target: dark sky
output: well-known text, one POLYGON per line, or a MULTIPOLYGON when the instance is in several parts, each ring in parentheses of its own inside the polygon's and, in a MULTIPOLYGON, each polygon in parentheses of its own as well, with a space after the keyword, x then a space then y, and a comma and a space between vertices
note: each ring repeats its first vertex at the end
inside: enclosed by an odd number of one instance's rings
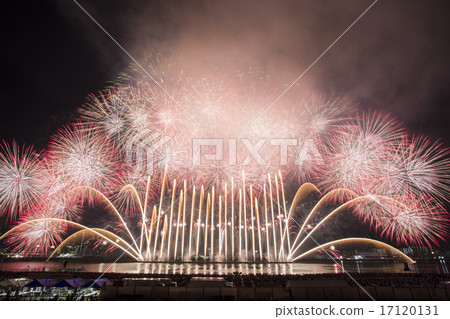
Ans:
MULTIPOLYGON (((250 63, 259 66, 275 77, 274 85, 290 84, 374 1, 363 0, 249 1, 107 1, 79 0, 80 4, 88 10, 111 35, 138 60, 142 61, 151 50, 163 52, 169 50, 184 63, 214 62, 229 56, 241 64, 250 63)), ((411 131, 427 135, 434 139, 441 138, 446 146, 450 146, 450 131, 447 127, 450 119, 450 72, 449 68, 450 38, 449 1, 379 0, 309 71, 299 82, 301 87, 320 93, 338 92, 354 101, 360 109, 380 110, 398 117, 411 131)), ((119 72, 124 70, 131 61, 86 15, 73 1, 32 1, 4 0, 0 3, 2 76, 0 137, 8 142, 14 138, 21 143, 34 144, 39 148, 45 146, 49 135, 64 123, 69 123, 77 107, 81 105, 88 94, 99 90, 119 72)))

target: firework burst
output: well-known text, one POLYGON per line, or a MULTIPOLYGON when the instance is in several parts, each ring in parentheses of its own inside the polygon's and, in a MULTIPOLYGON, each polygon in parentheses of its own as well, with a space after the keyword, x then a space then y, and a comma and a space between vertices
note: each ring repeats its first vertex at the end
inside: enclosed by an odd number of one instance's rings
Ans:
POLYGON ((112 189, 117 181, 120 170, 118 167, 119 162, 117 157, 117 153, 113 146, 100 134, 93 130, 83 129, 75 126, 71 129, 67 128, 62 130, 54 137, 50 147, 48 155, 56 174, 63 177, 65 182, 69 184, 71 188, 80 187, 89 187, 107 191, 112 189))
POLYGON ((14 220, 17 216, 21 216, 25 210, 33 206, 42 195, 41 190, 42 190, 40 162, 38 156, 31 147, 21 149, 15 142, 10 147, 7 143, 2 145, 2 151, 0 154, 0 216, 7 215, 10 220, 14 220))
MULTIPOLYGON (((251 68, 243 72, 211 68, 204 74, 196 70, 179 70, 174 63, 165 63, 161 62, 151 65, 159 85, 167 88, 165 92, 136 72, 131 76, 123 76, 120 83, 88 98, 87 103, 81 107, 79 122, 60 130, 52 139, 47 150, 39 157, 31 148, 3 145, 0 155, 0 213, 11 221, 19 217, 20 224, 8 240, 16 251, 26 250, 31 253, 45 252, 61 240, 68 229, 67 225, 75 225, 117 248, 121 248, 137 260, 162 260, 163 252, 167 252, 167 258, 200 258, 199 248, 205 256, 209 250, 228 260, 263 260, 262 250, 259 257, 249 248, 249 244, 265 247, 267 260, 293 260, 295 251, 302 246, 300 239, 303 230, 314 232, 318 227, 297 227, 286 202, 285 189, 292 190, 292 186, 305 183, 305 189, 315 189, 314 182, 327 192, 322 201, 333 200, 341 206, 331 214, 347 208, 387 239, 402 244, 436 244, 447 236, 448 215, 444 208, 448 201, 450 185, 450 163, 448 150, 422 136, 410 137, 395 119, 378 113, 355 114, 350 102, 338 96, 327 98, 321 96, 307 97, 290 94, 271 108, 267 108, 279 95, 271 86, 270 78, 251 68), (107 230, 90 229, 74 222, 82 220, 81 213, 86 201, 91 205, 101 205, 118 219, 122 233, 133 240, 130 244, 107 230), (135 237, 122 216, 142 219, 135 228, 141 237, 135 237), (194 151, 194 142, 208 140, 194 151), (225 254, 226 241, 231 245, 225 254), (187 192, 194 187, 198 192, 187 192)), ((294 210, 297 194, 291 203, 294 210)))
POLYGON ((48 219, 49 216, 44 212, 35 212, 20 220, 20 227, 8 237, 7 241, 12 248, 13 252, 24 254, 26 256, 31 256, 37 254, 42 254, 47 255, 47 253, 56 247, 62 240, 67 228, 66 224, 62 222, 55 222, 54 220, 48 219))

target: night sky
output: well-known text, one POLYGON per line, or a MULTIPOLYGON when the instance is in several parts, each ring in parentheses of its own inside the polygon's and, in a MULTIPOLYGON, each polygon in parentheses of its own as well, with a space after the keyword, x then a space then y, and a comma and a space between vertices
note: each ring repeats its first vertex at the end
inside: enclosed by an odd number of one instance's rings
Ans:
MULTIPOLYGON (((280 1, 143 1, 80 1, 80 4, 95 17, 112 36, 139 61, 143 61, 150 51, 165 52, 169 51, 186 63, 213 63, 225 57, 233 57, 238 63, 258 65, 275 78, 274 84, 281 88, 295 80, 373 1, 360 0, 280 1)), ((299 85, 312 91, 325 94, 336 92, 352 100, 362 110, 377 110, 392 114, 405 124, 410 131, 424 134, 434 139, 442 139, 445 146, 450 146, 450 114, 449 29, 449 1, 396 1, 379 1, 299 80, 299 85)), ((45 147, 50 135, 63 125, 70 123, 88 94, 97 92, 132 62, 87 16, 73 1, 32 1, 4 0, 0 4, 2 77, 0 137, 8 143, 15 139, 20 143, 35 144, 37 148, 45 147)))

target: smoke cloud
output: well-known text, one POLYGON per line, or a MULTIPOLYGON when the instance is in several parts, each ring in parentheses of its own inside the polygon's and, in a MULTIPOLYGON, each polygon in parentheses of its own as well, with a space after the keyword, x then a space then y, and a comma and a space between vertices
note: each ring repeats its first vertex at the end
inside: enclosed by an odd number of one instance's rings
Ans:
MULTIPOLYGON (((372 2, 350 0, 288 1, 199 1, 192 1, 114 1, 79 1, 111 35, 138 60, 143 61, 152 51, 173 56, 179 65, 215 64, 220 65, 227 58, 232 58, 237 67, 255 65, 273 77, 273 84, 281 91, 307 69, 356 19, 372 2)), ((446 14, 446 1, 399 1, 379 1, 299 80, 296 89, 328 94, 337 92, 351 99, 363 110, 371 109, 389 113, 406 123, 409 129, 448 141, 449 135, 446 123, 450 120, 447 108, 450 98, 448 87, 449 80, 448 63, 449 24, 446 14)), ((106 67, 117 72, 132 61, 74 4, 65 2, 60 4, 60 12, 90 39, 106 67)))

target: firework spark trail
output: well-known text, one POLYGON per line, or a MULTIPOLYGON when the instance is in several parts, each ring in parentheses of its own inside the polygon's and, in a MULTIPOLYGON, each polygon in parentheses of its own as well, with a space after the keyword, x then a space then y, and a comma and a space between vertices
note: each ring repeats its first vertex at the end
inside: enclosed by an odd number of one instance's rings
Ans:
MULTIPOLYGON (((129 254, 138 260, 176 260, 177 249, 171 254, 171 245, 167 243, 173 239, 169 227, 169 216, 164 214, 162 237, 161 242, 157 248, 158 253, 151 257, 147 251, 142 251, 143 246, 150 250, 150 244, 136 245, 140 238, 133 238, 131 232, 132 245, 128 244, 125 240, 114 234, 101 229, 89 228, 80 224, 61 219, 44 217, 25 221, 1 237, 11 236, 9 241, 15 244, 17 249, 28 249, 30 253, 46 252, 45 244, 40 250, 36 250, 43 241, 55 244, 62 239, 62 233, 56 231, 63 229, 60 224, 74 225, 105 239, 111 244, 129 254), (132 254, 128 252, 131 248, 132 254)), ((208 228, 208 222, 213 214, 214 208, 212 192, 207 192, 202 188, 202 200, 200 201, 195 258, 199 258, 200 236, 203 232, 203 240, 204 258, 208 258, 208 242, 211 241, 209 259, 217 258, 214 246, 221 246, 221 236, 214 237, 214 219, 211 219, 211 223, 208 228), (207 200, 205 216, 202 213, 202 204, 206 195, 207 200)), ((269 242, 263 247, 262 238, 260 227, 259 207, 257 197, 250 198, 254 204, 254 212, 257 225, 258 233, 251 237, 251 245, 259 248, 259 260, 255 255, 252 260, 248 255, 242 255, 243 243, 242 236, 244 226, 242 200, 242 189, 239 189, 240 217, 238 227, 241 234, 238 238, 231 237, 231 241, 239 241, 239 255, 242 260, 251 261, 262 260, 263 256, 270 258, 268 253, 270 248, 269 242)), ((396 226, 384 229, 382 233, 387 232, 390 236, 402 226, 405 230, 397 240, 405 240, 406 232, 415 232, 417 235, 407 235, 409 240, 415 240, 416 236, 422 236, 427 241, 436 237, 441 237, 445 227, 424 227, 424 223, 417 223, 417 217, 413 217, 413 222, 405 222, 405 217, 401 216, 399 219, 395 219, 396 226)), ((316 225, 314 229, 305 236, 301 242, 297 244, 298 236, 290 249, 285 245, 282 239, 283 233, 279 233, 280 247, 286 247, 287 256, 279 255, 277 260, 293 261, 306 255, 296 253, 305 241, 323 224, 332 216, 352 206, 357 201, 373 201, 373 196, 362 196, 347 201, 332 211, 316 225)), ((311 191, 317 191, 314 185, 304 184, 297 192, 289 211, 289 215, 300 201, 307 197, 311 191)), ((179 220, 184 204, 184 194, 182 189, 177 199, 179 203, 178 210, 177 229, 180 224, 179 220)), ((405 205, 391 198, 383 196, 377 196, 378 199, 395 204, 404 209, 408 209, 405 205)), ((313 209, 306 219, 305 224, 317 207, 321 206, 324 199, 333 198, 333 192, 324 196, 313 209)), ((70 238, 77 238, 76 234, 72 234, 56 250, 61 251, 62 247, 68 243, 70 238)), ((434 214, 434 223, 444 220, 444 214, 440 217, 434 214)), ((171 207, 175 205, 175 198, 172 194, 171 207)), ((178 244, 178 230, 174 240, 178 244)), ((151 236, 144 236, 144 240, 151 240, 151 236)), ((175 181, 173 181, 173 194, 175 194, 175 181)), ((153 228, 151 224, 147 231, 152 232, 153 228)), ((121 219, 122 224, 127 228, 125 221, 121 219)), ((225 255, 223 260, 228 260, 229 256, 225 255)), ((218 206, 221 207, 221 195, 218 206)), ((275 218, 271 222, 275 227, 275 218)), ((120 216, 116 209, 112 207, 114 211, 120 216)), ((108 205, 112 206, 112 203, 108 201, 108 205)), ((191 198, 193 204, 195 199, 191 198)), ((252 250, 256 253, 256 249, 252 250)))

